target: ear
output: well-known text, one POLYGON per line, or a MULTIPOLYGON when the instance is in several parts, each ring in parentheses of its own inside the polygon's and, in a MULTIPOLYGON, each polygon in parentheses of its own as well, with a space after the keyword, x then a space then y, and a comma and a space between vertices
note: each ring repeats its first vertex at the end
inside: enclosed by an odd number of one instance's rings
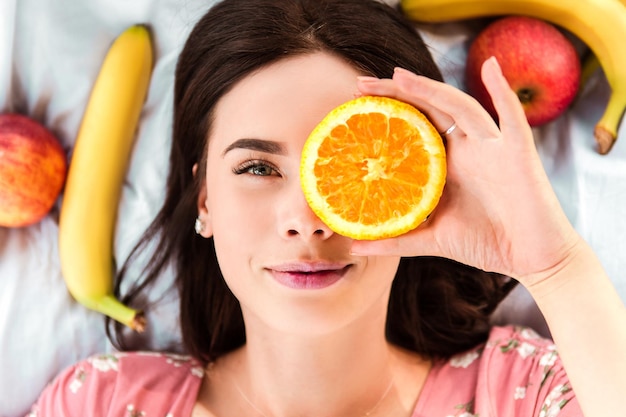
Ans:
MULTIPOLYGON (((211 217, 210 212, 208 206, 208 196, 206 182, 203 178, 197 200, 198 217, 204 225, 200 234, 200 235, 206 238, 212 237, 212 230, 211 217)), ((192 167, 194 178, 197 171, 198 165, 194 164, 193 169, 192 167)))

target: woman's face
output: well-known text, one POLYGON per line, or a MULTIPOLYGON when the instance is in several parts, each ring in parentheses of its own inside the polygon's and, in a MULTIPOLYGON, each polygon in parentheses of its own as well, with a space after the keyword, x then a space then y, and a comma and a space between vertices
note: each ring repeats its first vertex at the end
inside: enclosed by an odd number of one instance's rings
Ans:
POLYGON ((213 236, 220 266, 227 283, 240 302, 248 328, 256 321, 280 331, 313 333, 325 333, 359 320, 384 322, 390 286, 399 262, 396 257, 355 257, 348 252, 352 240, 334 233, 309 209, 300 186, 299 167, 302 148, 307 136, 328 112, 338 105, 355 97, 357 71, 340 59, 326 53, 316 53, 282 60, 256 72, 241 81, 219 101, 209 139, 206 187, 199 198, 200 215, 206 224, 204 237, 213 236))

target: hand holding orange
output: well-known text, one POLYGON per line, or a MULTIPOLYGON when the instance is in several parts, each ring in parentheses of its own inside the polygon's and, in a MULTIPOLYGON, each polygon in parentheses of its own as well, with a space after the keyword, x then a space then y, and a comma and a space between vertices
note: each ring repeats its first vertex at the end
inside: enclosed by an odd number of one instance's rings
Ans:
POLYGON ((388 97, 363 96, 345 103, 331 111, 311 133, 303 148, 300 172, 303 191, 308 203, 317 216, 336 233, 359 240, 372 240, 397 236, 415 228, 424 221, 436 206, 442 193, 446 177, 446 154, 441 136, 423 113, 408 104, 388 97))
POLYGON ((438 131, 444 131, 455 122, 458 127, 446 137, 446 187, 436 209, 424 224, 414 230, 393 238, 373 241, 353 241, 350 248, 351 254, 362 256, 435 256, 447 258, 488 271, 494 271, 519 279, 524 285, 532 285, 541 276, 540 271, 546 271, 568 259, 569 249, 575 247, 580 238, 565 215, 553 190, 536 149, 532 132, 518 98, 508 84, 493 57, 483 64, 483 80, 491 96, 499 116, 500 124, 496 124, 487 111, 473 98, 454 86, 398 69, 391 79, 363 79, 358 81, 359 91, 365 95, 392 97, 415 106, 425 113, 438 131))

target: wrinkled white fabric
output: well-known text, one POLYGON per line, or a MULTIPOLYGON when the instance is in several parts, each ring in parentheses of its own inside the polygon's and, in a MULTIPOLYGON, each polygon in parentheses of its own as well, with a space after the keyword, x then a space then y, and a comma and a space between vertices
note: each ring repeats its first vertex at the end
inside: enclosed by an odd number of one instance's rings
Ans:
MULTIPOLYGON (((194 23, 215 0, 209 0, 0 0, 0 112, 14 111, 26 114, 43 123, 58 136, 69 156, 92 85, 105 54, 113 39, 129 25, 147 23, 152 26, 156 51, 155 67, 120 205, 115 247, 118 263, 123 260, 155 214, 163 198, 170 137, 174 69, 178 52, 194 23)), ((77 305, 68 294, 60 272, 57 244, 59 198, 54 210, 40 224, 20 229, 0 229, 0 417, 22 416, 49 380, 63 368, 91 354, 113 350, 105 336, 102 316, 77 305)), ((556 121, 535 131, 538 148, 561 203, 575 227, 597 252, 621 295, 626 299, 625 254, 626 221, 622 217, 626 203, 626 128, 622 127, 619 139, 610 154, 602 156, 596 152, 592 132, 608 98, 609 89, 602 72, 597 71, 570 110, 556 121)), ((463 88, 462 70, 469 40, 480 26, 479 21, 419 26, 449 82, 463 88)), ((166 294, 149 317, 150 331, 148 335, 154 348, 170 347, 178 341, 176 299, 170 288, 172 275, 166 274, 150 295, 155 300, 166 294)), ((541 332, 544 324, 531 299, 523 289, 517 289, 498 313, 497 320, 531 325, 541 332)), ((139 265, 133 272, 139 274, 139 265)))

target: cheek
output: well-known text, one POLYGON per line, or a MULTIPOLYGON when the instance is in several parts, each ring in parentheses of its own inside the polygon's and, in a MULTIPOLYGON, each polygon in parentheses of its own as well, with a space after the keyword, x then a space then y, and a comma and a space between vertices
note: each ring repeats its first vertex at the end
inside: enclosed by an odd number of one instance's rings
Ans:
POLYGON ((369 279, 373 280, 375 285, 385 286, 390 285, 397 271, 399 265, 400 259, 399 257, 386 256, 378 257, 374 256, 372 257, 368 257, 367 263, 369 272, 368 275, 369 279))
POLYGON ((361 291, 359 296, 356 296, 354 301, 358 304, 369 305, 376 299, 387 305, 389 292, 399 265, 400 257, 384 256, 380 257, 376 256, 369 256, 364 264, 364 268, 359 278, 361 291))
POLYGON ((212 210, 211 220, 213 227, 213 238, 219 266, 227 285, 237 298, 245 300, 254 284, 251 279, 254 275, 256 260, 273 247, 268 243, 272 237, 274 214, 270 205, 248 193, 236 192, 236 188, 229 187, 227 191, 219 193, 219 199, 210 203, 212 210))
POLYGON ((211 219, 215 249, 219 265, 223 275, 229 287, 235 291, 231 277, 246 276, 252 258, 260 245, 260 239, 268 232, 262 233, 267 227, 262 216, 257 216, 248 197, 236 194, 226 190, 226 192, 216 192, 208 202, 211 219))
POLYGON ((267 237, 272 230, 273 220, 275 216, 274 207, 267 196, 259 195, 261 193, 243 190, 227 181, 221 181, 219 185, 215 185, 207 200, 207 208, 210 214, 211 225, 216 246, 223 244, 238 247, 257 242, 261 239, 267 237))

